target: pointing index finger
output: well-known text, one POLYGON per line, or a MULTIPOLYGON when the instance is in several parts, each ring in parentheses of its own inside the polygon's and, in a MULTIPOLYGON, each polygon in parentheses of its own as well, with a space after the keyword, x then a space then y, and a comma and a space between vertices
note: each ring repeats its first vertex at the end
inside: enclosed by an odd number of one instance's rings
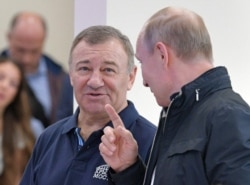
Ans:
POLYGON ((120 118, 120 117, 115 110, 110 104, 106 104, 105 107, 105 109, 111 120, 115 129, 116 128, 119 126, 125 127, 124 126, 124 125, 121 119, 120 118))

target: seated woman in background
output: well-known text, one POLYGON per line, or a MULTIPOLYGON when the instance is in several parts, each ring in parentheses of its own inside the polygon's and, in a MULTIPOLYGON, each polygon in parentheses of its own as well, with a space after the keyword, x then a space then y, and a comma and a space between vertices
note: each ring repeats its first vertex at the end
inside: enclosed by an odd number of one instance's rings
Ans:
POLYGON ((0 185, 18 185, 21 177, 32 151, 35 141, 35 137, 31 128, 30 119, 31 121, 31 116, 25 87, 26 85, 24 74, 19 65, 7 58, 0 58, 0 185))

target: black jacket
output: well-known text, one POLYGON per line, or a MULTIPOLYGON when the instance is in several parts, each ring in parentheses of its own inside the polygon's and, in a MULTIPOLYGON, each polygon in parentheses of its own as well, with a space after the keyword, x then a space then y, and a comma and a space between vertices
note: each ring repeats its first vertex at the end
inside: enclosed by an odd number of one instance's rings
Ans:
POLYGON ((172 101, 169 107, 164 109, 162 112, 157 134, 149 162, 146 172, 144 183, 142 182, 145 169, 139 159, 135 165, 119 174, 110 174, 114 184, 119 185, 150 185, 153 176, 154 177, 154 185, 250 185, 250 108, 240 96, 232 90, 231 83, 227 72, 224 67, 218 67, 208 71, 192 82, 186 85, 182 88, 181 92, 172 96, 172 101))

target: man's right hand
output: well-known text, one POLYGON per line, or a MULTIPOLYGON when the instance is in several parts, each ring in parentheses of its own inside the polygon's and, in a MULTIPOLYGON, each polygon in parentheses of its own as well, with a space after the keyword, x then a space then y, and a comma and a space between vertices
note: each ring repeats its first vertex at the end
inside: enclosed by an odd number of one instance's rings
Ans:
POLYGON ((122 121, 119 116, 111 105, 107 104, 108 105, 105 105, 106 112, 107 112, 113 124, 114 128, 107 126, 104 130, 104 134, 101 139, 102 142, 100 143, 99 148, 101 154, 106 163, 116 172, 118 172, 122 171, 135 163, 137 159, 138 153, 138 147, 137 143, 132 134, 129 130, 126 129, 122 121))

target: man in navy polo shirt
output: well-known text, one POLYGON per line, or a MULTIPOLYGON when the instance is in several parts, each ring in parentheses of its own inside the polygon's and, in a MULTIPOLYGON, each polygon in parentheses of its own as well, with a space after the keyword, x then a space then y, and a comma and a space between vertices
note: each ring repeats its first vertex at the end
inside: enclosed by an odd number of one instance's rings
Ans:
POLYGON ((76 111, 75 114, 56 123, 46 129, 38 140, 31 158, 21 181, 20 185, 75 185, 108 185, 107 171, 109 167, 104 161, 100 154, 99 147, 103 133, 103 128, 108 125, 112 127, 112 123, 105 109, 105 105, 110 104, 120 116, 125 126, 133 135, 138 145, 138 151, 142 160, 146 163, 149 155, 152 141, 157 127, 139 114, 131 101, 127 100, 127 91, 132 88, 135 79, 137 67, 134 64, 134 52, 129 39, 118 30, 109 26, 92 26, 82 31, 74 40, 70 53, 70 58, 69 67, 71 83, 74 89, 75 98, 79 106, 76 111))

